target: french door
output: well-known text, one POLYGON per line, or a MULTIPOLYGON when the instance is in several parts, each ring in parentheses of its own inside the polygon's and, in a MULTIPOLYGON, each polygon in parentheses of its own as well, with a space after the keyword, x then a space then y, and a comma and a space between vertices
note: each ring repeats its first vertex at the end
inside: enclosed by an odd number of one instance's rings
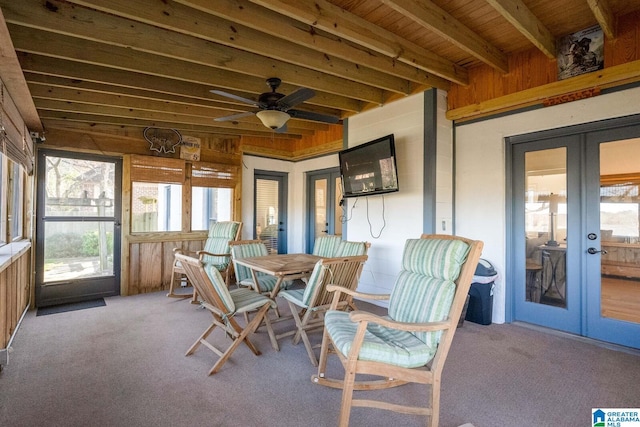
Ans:
POLYGON ((38 166, 36 238, 36 303, 37 307, 94 299, 100 297, 120 295, 120 270, 121 160, 74 153, 40 150, 38 154, 38 166))
POLYGON ((265 242, 270 253, 274 254, 278 253, 283 254, 287 252, 287 175, 283 173, 264 171, 256 171, 254 177, 255 190, 254 211, 254 237, 265 242))
POLYGON ((632 119, 570 129, 563 134, 561 130, 529 136, 511 138, 513 215, 512 244, 514 319, 626 346, 640 348, 640 126, 632 119))
POLYGON ((332 169, 312 172, 308 173, 308 188, 307 192, 308 196, 307 235, 307 252, 311 253, 317 237, 329 234, 338 235, 342 235, 342 219, 341 210, 342 190, 340 173, 337 167, 332 169))

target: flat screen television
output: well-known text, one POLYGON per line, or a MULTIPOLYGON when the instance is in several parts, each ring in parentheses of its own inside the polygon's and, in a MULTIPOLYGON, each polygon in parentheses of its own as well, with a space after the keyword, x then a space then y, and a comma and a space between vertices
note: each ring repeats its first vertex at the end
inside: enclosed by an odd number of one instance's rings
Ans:
POLYGON ((347 198, 351 197, 366 196, 395 192, 399 191, 396 163, 394 135, 392 134, 377 139, 339 152, 339 159, 343 190, 343 197, 347 198))

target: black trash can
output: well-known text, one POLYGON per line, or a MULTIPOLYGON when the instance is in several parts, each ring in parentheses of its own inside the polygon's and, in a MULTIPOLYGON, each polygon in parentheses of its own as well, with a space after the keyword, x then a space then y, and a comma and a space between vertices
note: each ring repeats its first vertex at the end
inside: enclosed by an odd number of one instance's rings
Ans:
POLYGON ((492 323, 493 292, 495 285, 495 281, 498 275, 493 265, 488 261, 484 259, 480 259, 469 292, 469 300, 466 312, 465 319, 469 321, 483 325, 488 325, 492 323))

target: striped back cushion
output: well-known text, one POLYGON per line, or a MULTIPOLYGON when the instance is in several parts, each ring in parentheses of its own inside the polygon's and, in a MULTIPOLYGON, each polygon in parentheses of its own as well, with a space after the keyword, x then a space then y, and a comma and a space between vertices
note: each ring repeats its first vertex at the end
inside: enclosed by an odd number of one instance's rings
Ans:
MULTIPOLYGON (((209 229, 208 236, 203 249, 207 252, 218 254, 230 254, 229 241, 235 240, 239 225, 239 222, 229 221, 225 221, 223 222, 216 222, 212 223, 209 229)), ((214 256, 204 255, 202 261, 208 265, 214 265, 218 270, 225 270, 229 263, 229 257, 214 256)))
POLYGON ((315 255, 328 258, 334 257, 337 249, 339 245, 342 241, 342 237, 335 235, 327 235, 316 238, 312 254, 315 255))
MULTIPOLYGON (((268 255, 268 251, 265 244, 260 242, 253 243, 249 243, 231 246, 232 259, 236 259, 268 255)), ((247 267, 239 265, 234 262, 234 266, 237 280, 239 282, 246 280, 252 280, 251 270, 247 267)))
MULTIPOLYGON (((455 283, 469 250, 469 246, 464 242, 452 240, 428 239, 411 239, 406 242, 403 256, 402 269, 391 294, 388 313, 391 318, 400 322, 420 323, 442 321, 447 319, 456 289, 455 283)), ((430 346, 437 346, 442 332, 416 332, 416 337, 430 346)))
POLYGON ((367 247, 365 242, 341 241, 335 253, 334 257, 356 256, 367 255, 367 247))
POLYGON ((323 267, 322 262, 318 261, 315 265, 313 272, 309 278, 303 294, 302 301, 306 306, 312 301, 310 301, 317 286, 321 285, 322 282, 327 269, 323 267))
POLYGON ((223 221, 219 222, 215 222, 211 223, 208 234, 208 237, 218 237, 227 238, 227 240, 235 240, 239 226, 239 222, 231 221, 223 221))
POLYGON ((233 313, 235 310, 235 306, 234 302, 224 281, 219 271, 213 266, 207 265, 203 265, 204 269, 212 284, 216 292, 220 297, 225 307, 223 308, 229 313, 233 313))

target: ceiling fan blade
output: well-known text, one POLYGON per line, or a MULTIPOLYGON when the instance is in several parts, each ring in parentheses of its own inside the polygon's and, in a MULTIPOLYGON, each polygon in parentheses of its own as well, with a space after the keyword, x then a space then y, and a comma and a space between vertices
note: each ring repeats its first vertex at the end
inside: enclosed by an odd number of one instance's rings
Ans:
POLYGON ((245 103, 249 104, 256 107, 263 108, 258 102, 253 100, 238 96, 233 94, 218 90, 210 90, 211 93, 222 96, 239 101, 245 103))
POLYGON ((306 88, 301 88, 288 95, 283 97, 276 102, 277 106, 283 111, 286 111, 291 108, 313 97, 315 93, 312 89, 306 88))
POLYGON ((287 113, 293 118, 310 120, 328 123, 335 124, 341 120, 337 117, 323 114, 312 112, 300 110, 288 110, 287 113))
POLYGON ((252 111, 248 112, 244 112, 231 115, 227 116, 214 118, 214 121, 218 122, 225 121, 232 121, 241 118, 253 115, 256 113, 252 111))

